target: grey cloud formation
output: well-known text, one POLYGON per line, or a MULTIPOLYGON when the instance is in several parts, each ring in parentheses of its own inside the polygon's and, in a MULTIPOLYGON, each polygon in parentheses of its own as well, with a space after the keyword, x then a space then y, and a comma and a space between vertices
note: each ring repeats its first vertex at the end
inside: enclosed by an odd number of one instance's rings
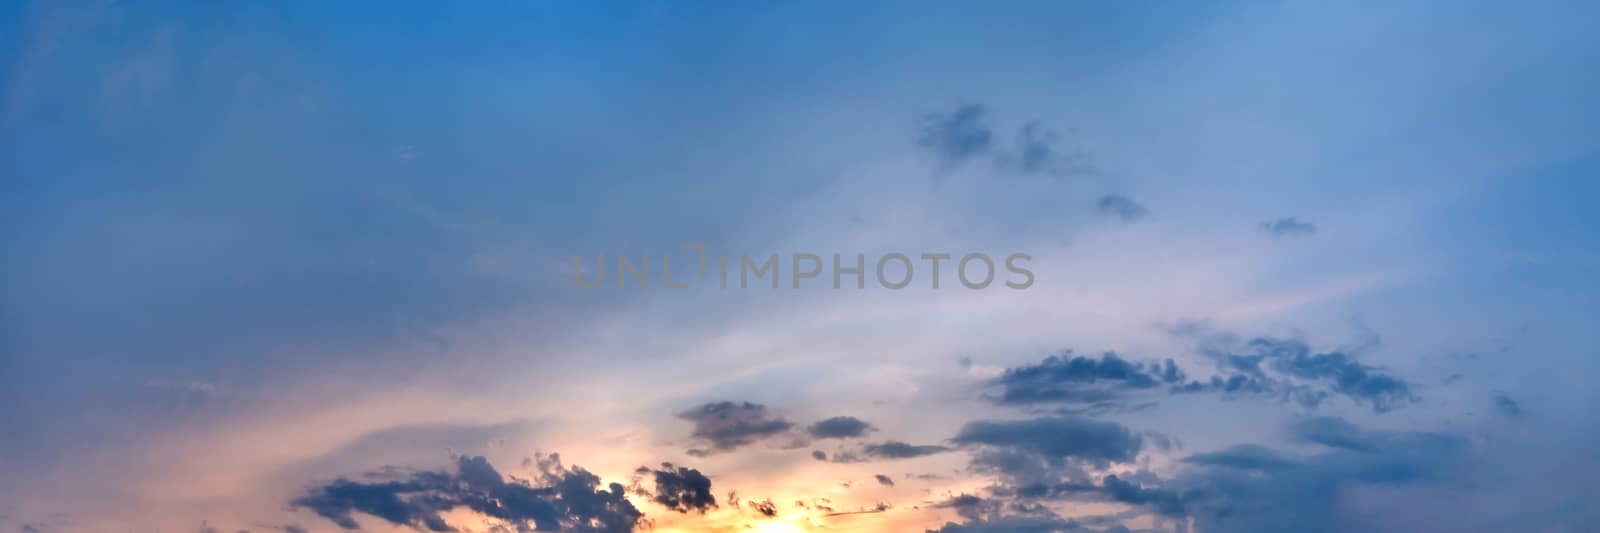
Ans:
POLYGON ((1258 226, 1273 239, 1310 236, 1317 233, 1318 229, 1315 224, 1302 221, 1294 217, 1286 217, 1264 222, 1258 226))
POLYGON ((1098 358, 1073 355, 1070 350, 1057 355, 1047 357, 1038 364, 1009 368, 995 382, 1002 389, 992 399, 1001 404, 1028 404, 1052 402, 1094 403, 1117 399, 1121 391, 1153 388, 1164 383, 1176 383, 1182 381, 1183 375, 1171 360, 1167 360, 1164 366, 1146 366, 1128 361, 1109 351, 1098 358))
MULTIPOLYGON (((936 445, 915 445, 899 441, 887 441, 879 444, 868 444, 863 447, 863 452, 870 457, 882 459, 903 459, 920 457, 950 451, 950 448, 936 445)), ((835 454, 835 460, 837 463, 839 454, 835 454)))
POLYGON ((1122 424, 1079 417, 1044 417, 1024 420, 982 420, 967 423, 951 441, 962 446, 981 446, 1011 451, 1035 458, 1046 464, 1088 464, 1102 467, 1111 463, 1124 463, 1132 461, 1141 450, 1141 438, 1122 424))
POLYGON ((893 479, 888 476, 881 474, 875 474, 875 478, 877 482, 881 485, 889 487, 895 486, 893 479))
POLYGON ((308 509, 346 529, 360 529, 355 514, 366 514, 396 525, 436 531, 453 531, 440 514, 455 508, 467 508, 487 516, 505 521, 520 530, 564 530, 610 532, 631 531, 643 516, 624 496, 624 487, 616 482, 602 488, 598 477, 579 467, 565 468, 557 455, 540 458, 537 483, 516 479, 507 482, 482 456, 458 458, 455 472, 421 471, 391 479, 363 482, 343 478, 309 489, 306 494, 291 501, 291 507, 308 509))
MULTIPOLYGON (((977 526, 994 520, 987 515, 1011 509, 1035 509, 1040 501, 1093 501, 1125 504, 1135 511, 1118 515, 1123 519, 1146 514, 1158 523, 1172 523, 1180 532, 1191 519, 1197 530, 1249 533, 1281 531, 1349 531, 1336 516, 1337 495, 1350 488, 1374 486, 1424 487, 1443 482, 1468 444, 1465 439, 1452 435, 1426 432, 1394 432, 1363 429, 1343 419, 1316 416, 1290 424, 1289 433, 1302 442, 1316 444, 1321 451, 1305 457, 1249 443, 1187 456, 1179 462, 1189 468, 1166 480, 1148 471, 1102 475, 1097 482, 1091 474, 1067 471, 1054 480, 1017 485, 1014 478, 1001 477, 991 489, 992 499, 968 501, 962 516, 977 526)), ((984 466, 980 457, 974 459, 974 466, 984 466)), ((943 531, 967 531, 947 527, 943 531)))
POLYGON ((747 402, 738 403, 723 401, 704 404, 679 414, 679 418, 693 422, 694 428, 691 436, 706 442, 711 446, 711 451, 700 451, 699 454, 731 450, 790 430, 794 426, 791 422, 773 414, 763 405, 747 402))
POLYGON ((876 429, 870 424, 857 418, 848 416, 838 416, 817 422, 807 428, 807 432, 811 437, 819 439, 835 439, 861 437, 876 429))
POLYGON ((1119 195, 1107 195, 1101 197, 1096 203, 1096 210, 1100 215, 1114 216, 1126 222, 1132 222, 1145 217, 1150 213, 1144 206, 1125 196, 1119 195))
POLYGON ((702 513, 718 507, 712 488, 712 481, 698 470, 685 467, 679 467, 669 463, 663 463, 660 469, 653 470, 642 466, 637 472, 652 474, 654 483, 652 501, 680 513, 687 513, 691 511, 702 513))
POLYGON ((939 175, 957 169, 973 158, 987 152, 993 143, 993 132, 985 122, 986 108, 980 103, 966 103, 947 114, 928 116, 918 138, 918 145, 931 150, 939 161, 939 175))
POLYGON ((1335 351, 1315 354, 1304 342, 1283 339, 1259 338, 1250 342, 1248 354, 1228 354, 1223 357, 1237 369, 1246 372, 1253 378, 1265 378, 1260 364, 1264 362, 1280 374, 1293 380, 1280 379, 1267 385, 1283 390, 1303 404, 1314 406, 1329 395, 1325 390, 1308 390, 1298 385, 1308 382, 1328 388, 1361 404, 1369 405, 1375 412, 1384 412, 1413 402, 1417 399, 1405 381, 1357 362, 1351 354, 1335 351))
POLYGON ((1301 341, 1258 337, 1238 349, 1208 348, 1202 352, 1215 362, 1220 372, 1204 379, 1192 379, 1170 359, 1148 363, 1136 363, 1110 352, 1097 358, 1074 355, 1068 350, 1034 364, 1010 368, 990 384, 999 390, 986 396, 1001 405, 1069 404, 1089 407, 1075 412, 1102 412, 1140 407, 1135 401, 1161 395, 1211 393, 1229 396, 1258 396, 1293 402, 1313 409, 1331 397, 1342 396, 1380 413, 1410 404, 1418 399, 1404 380, 1358 362, 1352 354, 1336 351, 1316 353, 1301 341))

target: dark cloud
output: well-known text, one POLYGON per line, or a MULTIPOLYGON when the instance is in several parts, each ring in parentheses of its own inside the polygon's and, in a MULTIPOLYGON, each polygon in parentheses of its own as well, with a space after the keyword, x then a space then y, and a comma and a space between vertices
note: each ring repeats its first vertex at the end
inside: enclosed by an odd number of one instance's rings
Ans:
MULTIPOLYGON (((1374 411, 1383 412, 1407 404, 1416 400, 1407 382, 1356 362, 1352 355, 1342 352, 1313 353, 1307 345, 1298 341, 1261 338, 1250 342, 1257 357, 1268 360, 1279 373, 1304 381, 1320 382, 1331 386, 1333 392, 1344 395, 1358 402, 1370 405, 1374 411)), ((1316 403, 1320 398, 1313 396, 1300 398, 1302 402, 1316 403)))
POLYGON ((1338 351, 1314 352, 1302 341, 1258 337, 1234 348, 1207 346, 1201 352, 1215 361, 1218 373, 1206 378, 1192 379, 1170 359, 1147 363, 1136 363, 1110 352, 1097 357, 1075 356, 1069 350, 1035 364, 1010 368, 989 384, 998 389, 984 396, 1002 405, 1066 404, 1056 412, 1064 414, 1098 414, 1147 408, 1152 397, 1177 394, 1213 393, 1229 396, 1260 396, 1295 402, 1307 407, 1316 407, 1331 397, 1342 396, 1381 413, 1416 402, 1417 398, 1408 382, 1357 361, 1352 354, 1338 351))
POLYGON ((824 451, 820 450, 814 450, 810 453, 814 460, 825 461, 827 460, 827 455, 824 451))
POLYGON ((1023 420, 981 420, 967 423, 951 441, 963 446, 981 446, 1014 452, 1040 459, 1049 464, 1079 463, 1103 466, 1112 463, 1124 463, 1132 461, 1141 450, 1141 438, 1121 424, 1078 417, 1045 417, 1023 420))
POLYGON ((1380 414, 1418 401, 1409 383, 1380 369, 1359 363, 1353 353, 1341 351, 1315 352, 1304 341, 1262 337, 1241 344, 1225 335, 1202 349, 1202 353, 1217 362, 1220 373, 1204 381, 1191 381, 1173 390, 1180 393, 1213 392, 1232 396, 1251 395, 1271 397, 1313 408, 1332 397, 1343 396, 1380 414))
POLYGON ((811 437, 820 439, 861 437, 876 429, 872 425, 855 417, 845 416, 839 416, 816 422, 807 428, 807 432, 811 437))
POLYGON ((556 454, 539 459, 537 483, 518 479, 507 481, 482 457, 460 457, 455 472, 419 471, 388 479, 360 482, 342 478, 326 484, 310 488, 307 493, 291 502, 291 507, 308 509, 346 529, 360 529, 354 514, 367 514, 396 525, 436 531, 452 531, 440 514, 455 508, 466 508, 513 525, 519 530, 572 530, 618 532, 631 531, 643 516, 624 496, 624 487, 616 482, 603 489, 598 477, 579 467, 565 468, 556 454))
MULTIPOLYGON (((914 445, 899 441, 887 441, 879 444, 868 444, 863 447, 863 452, 870 457, 884 459, 898 459, 913 458, 945 452, 951 448, 935 445, 914 445)), ((835 454, 835 460, 837 463, 839 454, 835 454)))
POLYGON ((1273 239, 1292 237, 1302 237, 1314 235, 1318 230, 1317 226, 1313 223, 1301 221, 1294 217, 1287 217, 1261 223, 1259 227, 1273 239))
POLYGON ((760 514, 766 517, 775 517, 777 514, 777 508, 775 504, 769 500, 762 500, 758 501, 748 501, 747 504, 750 508, 755 510, 760 514))
POLYGON ((937 508, 945 508, 954 509, 958 516, 970 520, 979 520, 990 514, 998 512, 1001 502, 997 500, 987 500, 976 495, 962 494, 933 506, 937 508))
POLYGON ((947 114, 939 114, 928 116, 918 139, 918 145, 931 150, 939 161, 939 173, 943 174, 955 170, 971 159, 987 152, 993 143, 993 132, 985 122, 986 108, 980 103, 968 103, 947 114))
POLYGON ((703 513, 718 506, 712 490, 712 481, 696 469, 675 466, 670 463, 663 463, 660 469, 652 470, 642 466, 640 472, 648 472, 653 475, 654 487, 652 501, 680 513, 696 512, 703 513))
POLYGON ((1111 401, 1119 397, 1120 392, 1131 389, 1149 389, 1165 383, 1179 383, 1185 378, 1171 360, 1166 361, 1165 366, 1153 365, 1149 367, 1128 361, 1109 351, 1098 358, 1074 356, 1070 350, 1059 355, 1047 357, 1038 364, 1009 368, 994 382, 1001 388, 1000 393, 991 399, 1003 404, 1029 404, 1050 402, 1091 403, 1111 401))
POLYGON ((1138 220, 1148 215, 1148 210, 1144 207, 1130 198, 1120 195, 1107 195, 1100 198, 1096 204, 1096 211, 1102 215, 1115 216, 1126 222, 1138 220))
POLYGON ((881 474, 875 474, 875 478, 879 484, 884 486, 891 487, 895 486, 893 479, 888 476, 881 474))
POLYGON ((762 439, 789 431, 794 426, 791 422, 771 414, 765 406, 748 402, 738 403, 724 401, 708 403, 679 414, 679 418, 693 422, 694 430, 691 436, 710 443, 712 450, 699 450, 698 455, 729 450, 755 442, 762 439))
POLYGON ((1102 481, 1100 489, 1110 500, 1134 506, 1152 507, 1158 514, 1175 516, 1183 514, 1184 510, 1182 499, 1178 493, 1157 487, 1148 487, 1136 482, 1120 478, 1116 475, 1108 475, 1102 481))

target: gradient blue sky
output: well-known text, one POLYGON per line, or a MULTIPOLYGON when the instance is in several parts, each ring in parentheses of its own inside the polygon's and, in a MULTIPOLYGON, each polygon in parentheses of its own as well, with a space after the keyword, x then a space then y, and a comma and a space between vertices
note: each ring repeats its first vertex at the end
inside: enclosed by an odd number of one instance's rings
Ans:
POLYGON ((425 513, 464 531, 536 526, 513 512, 490 518, 457 504, 394 520, 328 496, 337 479, 416 470, 468 477, 475 457, 541 488, 540 452, 627 486, 627 502, 662 531, 1283 531, 1596 531, 1599 469, 1595 331, 1600 291, 1600 33, 1600 9, 1588 2, 1243 2, 381 3, 84 2, 16 2, 0 8, 0 442, 0 528, 28 531, 409 531, 425 513), (572 256, 675 253, 674 271, 692 262, 681 241, 732 254, 1030 253, 1037 283, 1028 290, 940 288, 841 290, 577 289, 572 256), (662 461, 708 475, 719 506, 675 510, 659 503, 662 461), (832 439, 810 425, 835 416, 855 417, 873 428, 832 439), (919 458, 873 454, 886 441, 940 448, 919 458), (1209 377, 1256 379, 1257 389, 1211 387, 1209 377), (1109 369, 1125 361, 1156 385, 1109 369), (1167 359, 1186 379, 1159 379, 1167 359), (775 501, 772 517, 747 502, 775 501))

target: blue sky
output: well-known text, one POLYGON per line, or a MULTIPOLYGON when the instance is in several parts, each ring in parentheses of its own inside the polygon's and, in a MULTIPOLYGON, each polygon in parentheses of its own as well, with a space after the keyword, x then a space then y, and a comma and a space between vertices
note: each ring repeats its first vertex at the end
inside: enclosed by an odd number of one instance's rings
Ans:
POLYGON ((723 3, 228 4, 42 1, 0 7, 0 425, 0 529, 27 531, 250 531, 608 529, 808 531, 1590 531, 1600 518, 1583 497, 1596 489, 1595 302, 1600 301, 1600 222, 1590 204, 1600 188, 1600 50, 1595 7, 1579 2, 1422 2, 1379 6, 1296 3, 723 3), (788 261, 795 253, 879 257, 887 253, 1028 253, 1036 282, 1025 290, 925 286, 832 290, 826 280, 789 290, 788 261), (581 289, 573 282, 572 257, 672 255, 674 275, 694 267, 690 241, 715 254, 780 254, 784 289, 581 289))

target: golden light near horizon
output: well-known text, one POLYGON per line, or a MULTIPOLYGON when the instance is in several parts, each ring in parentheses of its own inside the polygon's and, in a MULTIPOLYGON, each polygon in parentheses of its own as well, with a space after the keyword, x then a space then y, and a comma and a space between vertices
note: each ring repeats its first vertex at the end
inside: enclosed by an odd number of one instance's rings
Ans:
POLYGON ((754 533, 805 533, 807 529, 794 523, 786 521, 774 520, 775 521, 757 522, 748 530, 754 533))

